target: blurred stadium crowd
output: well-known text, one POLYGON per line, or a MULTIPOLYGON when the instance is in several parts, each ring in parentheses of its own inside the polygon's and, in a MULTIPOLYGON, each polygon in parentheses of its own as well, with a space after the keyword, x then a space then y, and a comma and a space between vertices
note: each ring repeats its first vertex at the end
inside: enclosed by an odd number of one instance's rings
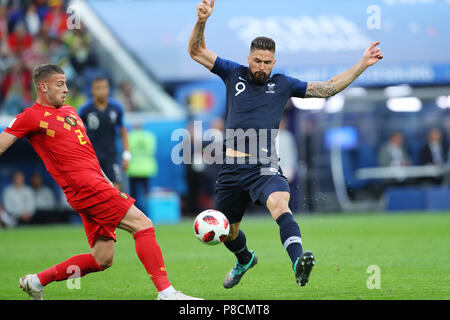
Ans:
MULTIPOLYGON (((90 82, 99 75, 107 76, 106 72, 99 67, 98 56, 92 48, 92 36, 82 27, 69 30, 67 26, 67 1, 59 0, 0 0, 0 114, 15 115, 34 102, 35 94, 32 82, 32 71, 35 66, 42 63, 52 63, 60 65, 65 72, 70 91, 67 98, 66 103, 77 108, 88 99, 90 91, 90 82)), ((135 100, 129 83, 121 83, 115 93, 115 98, 122 102, 126 111, 133 111, 139 108, 135 100)))
POLYGON ((32 84, 32 71, 35 66, 42 63, 54 63, 62 66, 66 74, 71 91, 68 103, 77 106, 85 98, 80 91, 82 80, 90 70, 97 67, 96 57, 91 50, 91 39, 88 34, 81 29, 67 31, 67 17, 65 3, 61 0, 41 0, 19 1, 0 1, 0 97, 1 113, 5 114, 14 115, 22 111, 25 106, 29 106, 34 100, 35 93, 32 84))

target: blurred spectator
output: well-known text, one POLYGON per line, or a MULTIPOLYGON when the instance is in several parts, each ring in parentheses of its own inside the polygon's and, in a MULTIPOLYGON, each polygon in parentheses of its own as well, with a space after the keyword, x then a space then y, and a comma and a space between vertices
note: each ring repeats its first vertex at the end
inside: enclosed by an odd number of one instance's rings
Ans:
MULTIPOLYGON (((437 128, 432 128, 429 132, 427 138, 427 142, 422 149, 420 155, 420 160, 422 165, 440 165, 438 166, 446 165, 448 157, 448 149, 447 144, 443 141, 442 134, 441 130, 437 128)), ((442 184, 445 177, 444 175, 440 177, 423 178, 421 182, 428 184, 442 184)))
MULTIPOLYGON (((11 56, 7 45, 5 44, 2 45, 0 41, 0 83, 4 80, 4 76, 13 64, 14 60, 15 59, 11 56)), ((1 99, 1 94, 0 97, 1 99)))
POLYGON ((189 155, 183 155, 183 159, 187 159, 186 168, 186 179, 188 190, 186 205, 187 213, 196 215, 203 210, 209 208, 209 205, 202 205, 203 201, 202 200, 202 185, 205 181, 205 174, 206 166, 203 158, 202 149, 193 147, 196 145, 204 146, 201 133, 201 124, 198 126, 194 124, 194 120, 188 124, 189 138, 183 139, 183 143, 187 144, 183 148, 183 150, 189 152, 189 155))
POLYGON ((24 19, 25 24, 30 35, 34 37, 38 34, 40 30, 41 22, 40 18, 37 12, 37 7, 35 3, 31 2, 27 5, 25 14, 24 19))
POLYGON ((283 174, 291 184, 295 178, 297 169, 298 157, 298 152, 296 143, 294 135, 287 129, 287 125, 285 117, 283 117, 280 122, 279 128, 278 135, 276 139, 277 147, 278 154, 280 158, 279 164, 283 172, 283 174))
POLYGON ((134 128, 129 134, 129 146, 131 155, 131 159, 127 169, 127 173, 130 179, 130 195, 135 198, 137 207, 142 210, 146 210, 145 198, 150 191, 151 178, 157 174, 158 166, 156 159, 156 154, 157 144, 156 137, 152 132, 139 128, 134 128))
POLYGON ((49 39, 48 48, 48 62, 51 63, 59 65, 61 61, 67 57, 69 53, 69 50, 63 44, 62 40, 58 38, 54 37, 49 39))
POLYGON ((68 52, 70 57, 70 61, 72 65, 77 73, 82 75, 87 68, 95 68, 97 64, 97 60, 90 47, 92 41, 91 37, 89 33, 85 32, 83 28, 71 30, 64 35, 63 40, 64 44, 68 47, 68 52))
POLYGON ((404 138, 402 133, 396 132, 390 136, 389 141, 381 147, 379 153, 378 158, 378 162, 379 166, 386 167, 394 166, 394 167, 411 165, 410 157, 407 152, 404 146, 404 138))
MULTIPOLYGON (((450 147, 447 146, 450 146, 450 116, 446 115, 442 120, 442 126, 443 130, 442 135, 444 145, 446 145, 449 152, 450 152, 450 147)), ((450 160, 450 158, 447 154, 447 159, 450 160)))
POLYGON ((223 151, 223 141, 225 133, 225 124, 223 119, 219 117, 212 119, 211 123, 212 135, 208 134, 209 130, 204 133, 203 142, 203 148, 208 147, 208 152, 203 152, 203 159, 205 163, 205 168, 203 172, 203 177, 200 190, 200 202, 203 203, 202 207, 212 208, 215 206, 214 201, 215 188, 217 176, 219 171, 220 165, 217 161, 222 161, 223 159, 220 155, 216 155, 215 151, 219 150, 223 151))
POLYGON ((20 23, 16 24, 14 31, 14 32, 9 35, 8 39, 8 43, 10 51, 14 54, 19 54, 32 46, 33 40, 33 38, 27 31, 24 23, 20 22, 20 23))
MULTIPOLYGON (((31 76, 31 71, 37 65, 44 63, 54 63, 62 67, 65 72, 68 82, 77 82, 79 86, 90 81, 98 75, 98 61, 91 47, 92 40, 90 34, 82 28, 71 30, 67 29, 67 16, 65 8, 67 1, 59 0, 0 0, 0 112, 12 115, 19 113, 31 103, 34 94, 31 76)), ((87 88, 81 88, 72 95, 75 99, 76 103, 71 102, 77 107, 85 97, 79 93, 87 88)), ((144 103, 133 92, 134 105, 139 106, 144 103)))
POLYGON ((24 16, 24 12, 22 7, 23 1, 21 0, 10 0, 8 1, 3 1, 5 4, 9 2, 8 13, 8 27, 9 31, 14 30, 15 27, 17 23, 18 23, 22 20, 24 16))
POLYGON ((8 13, 6 5, 2 4, 0 4, 0 46, 4 43, 6 43, 8 38, 8 13))
POLYGON ((5 112, 11 115, 19 114, 32 100, 32 75, 30 70, 23 65, 19 59, 16 59, 2 81, 0 88, 0 93, 3 99, 3 107, 5 112))
POLYGON ((110 88, 108 79, 104 77, 98 77, 92 81, 91 90, 93 98, 80 107, 78 113, 86 126, 87 134, 96 152, 101 167, 105 174, 117 189, 121 190, 122 176, 122 172, 120 162, 124 170, 126 170, 131 156, 128 143, 128 132, 123 122, 124 112, 123 107, 116 101, 109 98, 110 88), (119 137, 120 138, 123 150, 121 162, 118 158, 118 148, 116 142, 119 137))
POLYGON ((66 96, 66 100, 65 103, 77 109, 83 104, 87 101, 87 97, 80 89, 79 85, 75 83, 72 83, 68 85, 69 89, 69 91, 66 96))
POLYGON ((30 222, 35 213, 35 203, 33 190, 25 184, 25 176, 20 170, 13 173, 13 183, 5 188, 2 196, 4 208, 7 213, 7 218, 3 217, 3 221, 10 226, 14 226, 18 223, 26 223, 30 222))
POLYGON ((22 52, 22 56, 24 63, 28 68, 32 70, 35 66, 49 61, 49 45, 50 39, 47 30, 42 26, 38 35, 35 36, 32 46, 26 51, 22 52))
POLYGON ((41 214, 46 214, 55 210, 56 208, 56 201, 55 196, 51 188, 43 184, 42 178, 39 173, 34 173, 31 179, 31 186, 33 190, 34 194, 35 201, 36 215, 41 214))
POLYGON ((144 108, 146 103, 145 98, 137 92, 129 81, 123 81, 120 85, 116 92, 115 98, 123 104, 127 112, 132 112, 137 111, 144 108))
POLYGON ((51 8, 44 17, 43 22, 49 30, 51 37, 62 37, 67 30, 67 15, 64 9, 63 4, 64 4, 62 0, 49 0, 47 5, 51 8))
POLYGON ((83 78, 79 77, 72 65, 68 56, 62 56, 58 61, 58 65, 64 70, 66 77, 67 81, 73 83, 76 81, 81 79, 84 80, 83 78))
POLYGON ((291 192, 289 203, 290 210, 296 210, 298 206, 298 197, 297 193, 298 178, 297 174, 299 167, 299 152, 295 136, 287 127, 288 125, 286 116, 283 116, 280 122, 279 127, 278 134, 276 138, 276 148, 280 160, 279 165, 283 171, 283 175, 287 178, 291 192))
POLYGON ((58 207, 61 213, 62 214, 68 216, 75 213, 77 217, 78 215, 76 212, 68 202, 66 197, 62 189, 60 187, 59 200, 58 207))
POLYGON ((2 229, 2 228, 5 223, 3 222, 3 218, 6 217, 7 217, 7 213, 6 213, 0 203, 0 229, 2 229))
POLYGON ((441 131, 437 128, 432 128, 428 134, 428 138, 427 143, 421 151, 421 165, 442 165, 446 163, 447 159, 447 149, 444 145, 442 139, 442 135, 441 131))
POLYGON ((48 5, 48 0, 34 0, 34 2, 36 5, 36 11, 41 21, 41 23, 44 19, 44 18, 49 11, 50 9, 48 5))

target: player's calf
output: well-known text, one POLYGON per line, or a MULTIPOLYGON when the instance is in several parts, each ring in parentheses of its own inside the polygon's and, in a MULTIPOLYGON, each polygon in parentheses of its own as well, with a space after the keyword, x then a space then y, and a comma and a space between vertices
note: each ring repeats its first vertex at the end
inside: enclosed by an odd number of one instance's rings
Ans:
POLYGON ((302 244, 300 229, 297 223, 290 212, 285 212, 284 214, 280 215, 276 221, 279 226, 280 234, 280 239, 292 262, 294 264, 303 251, 302 244))

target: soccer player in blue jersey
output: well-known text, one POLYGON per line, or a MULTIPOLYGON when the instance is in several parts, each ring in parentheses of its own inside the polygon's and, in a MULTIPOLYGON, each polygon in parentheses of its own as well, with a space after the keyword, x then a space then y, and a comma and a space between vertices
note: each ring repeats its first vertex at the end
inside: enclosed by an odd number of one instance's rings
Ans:
POLYGON ((122 175, 122 171, 119 163, 118 154, 116 143, 117 137, 120 135, 123 150, 122 157, 122 167, 125 171, 132 156, 129 151, 128 136, 128 132, 123 122, 124 107, 118 102, 109 98, 110 89, 108 79, 104 77, 99 77, 94 79, 91 86, 92 98, 79 108, 78 113, 85 124, 87 129, 87 134, 93 145, 100 163, 101 167, 105 174, 117 189, 121 189, 122 175))
POLYGON ((378 46, 379 42, 373 43, 364 52, 361 60, 348 70, 327 81, 304 82, 282 74, 271 74, 276 61, 275 56, 275 41, 266 37, 258 37, 252 41, 248 58, 248 67, 222 58, 206 47, 204 35, 205 25, 214 8, 214 0, 203 0, 197 7, 198 19, 192 32, 189 43, 189 54, 196 61, 220 77, 226 85, 227 102, 226 119, 226 135, 224 140, 225 162, 221 166, 217 177, 215 201, 216 209, 224 213, 230 221, 230 233, 223 243, 237 257, 237 263, 225 277, 224 288, 231 288, 238 284, 245 272, 257 263, 257 257, 253 251, 248 250, 246 243, 246 236, 240 228, 240 223, 250 201, 265 206, 279 226, 281 241, 291 260, 297 285, 304 286, 308 283, 310 274, 315 262, 312 252, 303 250, 300 230, 288 206, 290 195, 289 185, 277 163, 278 157, 273 143, 274 138, 272 132, 278 128, 286 104, 291 97, 309 98, 314 97, 325 98, 330 97, 343 90, 368 68, 384 58, 378 46), (267 144, 260 144, 265 138, 267 144))

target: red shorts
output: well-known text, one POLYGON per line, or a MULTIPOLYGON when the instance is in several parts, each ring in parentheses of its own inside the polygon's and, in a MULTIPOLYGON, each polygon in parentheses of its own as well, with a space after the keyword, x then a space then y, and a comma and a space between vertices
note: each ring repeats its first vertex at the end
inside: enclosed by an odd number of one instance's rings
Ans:
POLYGON ((78 212, 81 217, 90 247, 93 247, 99 235, 105 236, 111 238, 116 242, 115 230, 117 226, 134 203, 135 199, 111 186, 108 182, 104 184, 96 185, 95 189, 83 188, 83 195, 78 194, 75 201, 74 199, 69 200, 70 205, 78 212))

